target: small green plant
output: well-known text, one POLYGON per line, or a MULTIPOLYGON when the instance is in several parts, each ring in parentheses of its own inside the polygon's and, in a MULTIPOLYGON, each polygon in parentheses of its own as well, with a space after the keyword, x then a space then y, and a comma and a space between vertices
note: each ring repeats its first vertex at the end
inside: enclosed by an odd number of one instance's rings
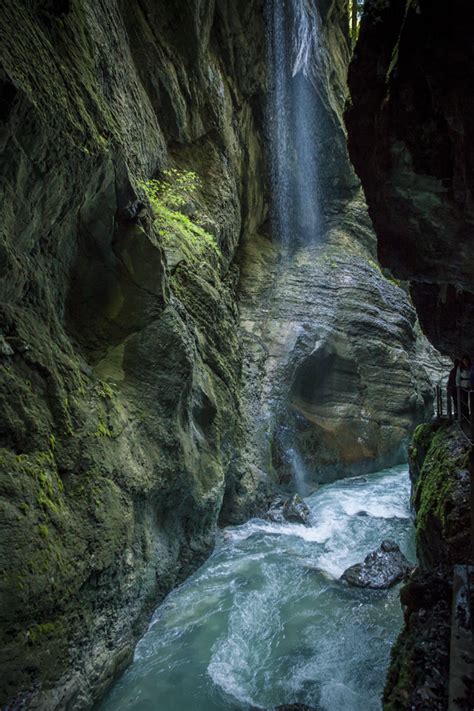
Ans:
POLYGON ((161 180, 151 179, 144 184, 154 195, 158 197, 161 203, 168 208, 174 210, 178 210, 188 203, 202 186, 202 182, 199 176, 193 171, 180 171, 174 168, 163 171, 161 180))
POLYGON ((99 395, 101 397, 108 400, 112 400, 116 394, 113 388, 110 384, 105 381, 99 380, 97 387, 97 392, 99 395))
POLYGON ((113 434, 111 431, 107 426, 104 421, 100 420, 99 420, 96 431, 93 435, 98 438, 103 437, 113 438, 113 434))
POLYGON ((43 524, 40 524, 38 527, 39 535, 43 538, 47 538, 49 534, 49 530, 47 526, 43 524))
POLYGON ((42 623, 34 626, 28 629, 27 634, 28 641, 32 644, 36 644, 41 641, 44 636, 49 637, 57 631, 55 623, 42 623))
POLYGON ((163 172, 162 180, 151 179, 140 183, 140 187, 145 191, 152 208, 158 233, 163 240, 166 246, 185 245, 199 252, 208 249, 220 254, 215 238, 202 227, 203 221, 208 221, 206 216, 195 213, 193 219, 184 214, 183 207, 192 204, 193 198, 201 187, 201 181, 198 175, 191 171, 182 172, 174 168, 163 172))

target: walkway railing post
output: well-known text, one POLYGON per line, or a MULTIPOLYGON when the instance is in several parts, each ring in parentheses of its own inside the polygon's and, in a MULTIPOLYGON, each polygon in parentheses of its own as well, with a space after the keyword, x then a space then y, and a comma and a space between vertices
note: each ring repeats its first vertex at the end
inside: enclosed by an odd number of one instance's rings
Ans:
POLYGON ((471 525, 470 557, 469 555, 470 561, 469 562, 474 565, 474 448, 471 444, 471 449, 469 457, 470 486, 470 503, 471 525))
POLYGON ((449 419, 450 423, 453 419, 452 404, 452 400, 451 391, 447 389, 447 415, 449 419))
POLYGON ((462 420, 461 399, 461 389, 459 386, 456 388, 457 392, 457 418, 462 427, 462 420))
POLYGON ((470 428, 470 432, 471 442, 474 442, 474 391, 470 390, 468 394, 469 400, 469 414, 470 428))
POLYGON ((470 429, 471 447, 469 457, 470 485, 470 502, 471 524, 471 534, 470 557, 470 562, 474 564, 474 448, 473 444, 474 440, 474 391, 470 390, 468 394, 469 400, 469 415, 470 429))

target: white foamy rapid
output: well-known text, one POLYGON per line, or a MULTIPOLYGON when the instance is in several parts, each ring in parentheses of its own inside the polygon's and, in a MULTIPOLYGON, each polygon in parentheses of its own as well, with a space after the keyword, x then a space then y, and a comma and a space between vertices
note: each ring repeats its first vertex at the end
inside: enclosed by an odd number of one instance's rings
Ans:
POLYGON ((325 711, 344 709, 352 711, 378 710, 391 646, 402 623, 397 590, 377 591, 348 588, 337 580, 346 567, 360 561, 386 538, 395 539, 409 558, 413 559, 412 530, 409 509, 409 482, 406 467, 397 467, 368 477, 345 480, 324 486, 305 500, 311 511, 312 526, 272 523, 258 519, 224 531, 212 556, 194 575, 172 593, 156 611, 147 633, 137 646, 135 659, 101 707, 102 711, 247 711, 251 708, 270 709, 280 704, 301 702, 325 711))

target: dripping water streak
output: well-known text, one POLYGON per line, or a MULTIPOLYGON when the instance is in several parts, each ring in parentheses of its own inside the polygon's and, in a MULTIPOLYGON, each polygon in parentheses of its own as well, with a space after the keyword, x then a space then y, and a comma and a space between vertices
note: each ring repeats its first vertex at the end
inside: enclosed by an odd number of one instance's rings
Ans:
POLYGON ((318 38, 319 30, 317 13, 310 13, 304 0, 268 0, 267 13, 268 37, 268 63, 271 74, 271 87, 268 100, 267 119, 270 153, 272 200, 272 219, 273 231, 287 256, 299 245, 322 240, 321 200, 318 164, 322 158, 318 154, 321 143, 318 97, 312 79, 316 74, 319 46, 318 38))

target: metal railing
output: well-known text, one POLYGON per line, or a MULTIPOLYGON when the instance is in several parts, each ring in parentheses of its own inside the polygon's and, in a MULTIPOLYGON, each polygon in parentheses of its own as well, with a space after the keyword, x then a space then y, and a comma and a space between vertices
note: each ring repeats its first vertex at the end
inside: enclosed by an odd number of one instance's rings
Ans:
POLYGON ((446 417, 451 421, 457 421, 462 432, 472 442, 474 442, 474 390, 458 387, 455 388, 455 408, 453 408, 453 399, 450 393, 440 385, 436 385, 436 412, 438 419, 446 417))
MULTIPOLYGON (((446 418, 451 422, 456 423, 460 431, 470 445, 468 464, 470 479, 470 541, 469 548, 466 552, 466 562, 455 566, 453 570, 453 580, 456 580, 456 569, 458 569, 458 579, 461 576, 465 581, 465 612, 470 629, 471 648, 474 643, 474 621, 472 579, 474 568, 474 400, 474 390, 458 387, 449 390, 441 385, 436 385, 436 414, 438 419, 446 418)), ((454 584, 453 591, 453 605, 450 654, 449 694, 449 711, 459 711, 461 707, 456 702, 456 697, 460 695, 460 689, 466 688, 459 681, 459 677, 470 676, 472 672, 472 659, 469 666, 458 661, 470 659, 470 655, 462 654, 463 650, 460 639, 458 619, 457 590, 454 584)))

